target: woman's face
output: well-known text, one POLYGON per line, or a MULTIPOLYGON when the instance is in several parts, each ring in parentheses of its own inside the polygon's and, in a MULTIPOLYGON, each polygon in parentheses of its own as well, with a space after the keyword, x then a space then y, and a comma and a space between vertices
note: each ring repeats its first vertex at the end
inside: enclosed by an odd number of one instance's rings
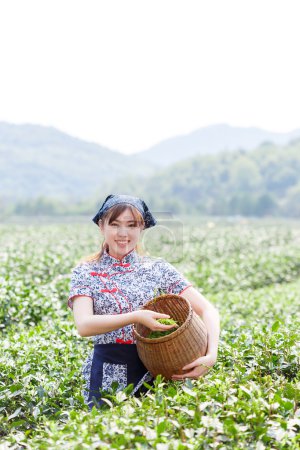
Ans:
POLYGON ((108 224, 107 220, 104 224, 100 224, 100 229, 104 237, 105 241, 109 247, 109 254, 114 257, 120 259, 127 254, 136 247, 143 227, 141 224, 137 224, 132 213, 129 209, 125 209, 117 218, 117 219, 108 224))

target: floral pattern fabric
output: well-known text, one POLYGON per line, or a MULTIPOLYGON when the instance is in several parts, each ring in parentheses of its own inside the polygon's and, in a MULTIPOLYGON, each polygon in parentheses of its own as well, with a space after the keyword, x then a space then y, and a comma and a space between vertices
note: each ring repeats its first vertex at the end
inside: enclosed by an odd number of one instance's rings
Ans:
POLYGON ((119 385, 118 386, 118 390, 124 389, 127 385, 127 366, 128 365, 124 364, 104 363, 103 366, 103 377, 102 386, 103 390, 109 391, 111 390, 111 386, 114 381, 117 381, 119 385))
MULTIPOLYGON (((105 250, 100 261, 84 263, 77 266, 72 271, 68 301, 68 308, 73 309, 73 299, 77 296, 86 296, 91 298, 93 302, 93 312, 100 315, 111 314, 119 314, 131 312, 140 308, 148 301, 162 292, 180 294, 187 288, 192 285, 176 268, 162 258, 156 258, 139 255, 134 249, 120 260, 113 257, 105 250)), ((132 324, 113 331, 97 335, 92 337, 94 344, 106 344, 110 343, 131 344, 135 343, 132 324)), ((93 349, 83 364, 82 373, 86 383, 86 389, 83 393, 86 402, 88 393, 93 354, 93 349)), ((122 382, 122 376, 118 381, 122 382)), ((108 378, 106 383, 110 384, 108 378)))

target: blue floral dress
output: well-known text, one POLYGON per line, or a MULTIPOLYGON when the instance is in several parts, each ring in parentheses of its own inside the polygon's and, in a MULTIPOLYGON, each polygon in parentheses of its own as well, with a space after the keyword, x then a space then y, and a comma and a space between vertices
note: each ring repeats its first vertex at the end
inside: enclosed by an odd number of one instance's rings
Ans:
MULTIPOLYGON (((87 296, 93 298, 93 312, 100 315, 129 313, 140 308, 148 301, 163 292, 180 294, 192 284, 178 272, 176 268, 162 258, 157 258, 140 255, 134 249, 120 260, 113 257, 105 250, 100 262, 89 262, 78 265, 72 271, 68 301, 68 306, 72 309, 74 296, 87 296)), ((133 394, 139 390, 145 381, 149 381, 153 378, 137 356, 136 345, 132 324, 113 331, 93 336, 94 346, 83 365, 82 372, 85 382, 83 393, 86 404, 92 409, 94 399, 100 401, 99 388, 110 392, 112 382, 118 382, 118 389, 122 389, 132 382, 134 386, 133 394)))

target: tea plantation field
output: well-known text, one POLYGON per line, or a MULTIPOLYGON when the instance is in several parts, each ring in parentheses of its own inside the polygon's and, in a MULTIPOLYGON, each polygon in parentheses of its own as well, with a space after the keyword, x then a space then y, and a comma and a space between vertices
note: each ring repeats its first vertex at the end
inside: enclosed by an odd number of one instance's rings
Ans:
MULTIPOLYGON (((0 449, 142 449, 173 450, 196 449, 300 449, 300 225, 295 222, 253 222, 215 223, 202 221, 200 225, 185 225, 183 242, 178 242, 176 267, 220 310, 222 332, 217 363, 203 379, 180 382, 165 382, 158 378, 153 388, 141 398, 132 398, 128 392, 119 392, 111 398, 105 410, 89 412, 82 398, 81 364, 92 347, 92 339, 79 337, 75 328, 72 313, 67 304, 71 269, 81 257, 96 252, 101 241, 95 225, 77 223, 32 225, 28 224, 0 224, 0 317, 1 335, 0 358, 0 449)), ((174 249, 168 254, 168 244, 163 237, 160 246, 163 258, 176 253, 174 249)), ((148 234, 146 245, 152 240, 148 234)))

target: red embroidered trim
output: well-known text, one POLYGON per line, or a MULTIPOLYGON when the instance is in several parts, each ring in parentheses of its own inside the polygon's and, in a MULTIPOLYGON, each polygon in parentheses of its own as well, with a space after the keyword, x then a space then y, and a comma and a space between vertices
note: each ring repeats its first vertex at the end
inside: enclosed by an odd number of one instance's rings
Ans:
POLYGON ((114 293, 118 291, 118 288, 112 288, 114 289, 109 290, 111 289, 104 289, 100 290, 100 292, 107 293, 114 293))
POLYGON ((108 277, 108 274, 106 273, 90 272, 90 274, 91 276, 108 277))
POLYGON ((131 340, 125 340, 118 338, 116 339, 116 343, 123 344, 133 344, 133 341, 131 340))
MULTIPOLYGON (((110 292, 113 296, 119 308, 120 312, 121 315, 123 312, 122 307, 116 296, 114 295, 118 290, 118 288, 108 289, 106 284, 105 281, 102 281, 105 286, 107 291, 111 291, 110 292), (111 292, 112 291, 114 292, 111 292)), ((123 327, 122 330, 122 336, 125 337, 125 331, 123 327)))
POLYGON ((188 288, 194 286, 191 284, 189 285, 181 291, 178 295, 180 295, 188 288))
MULTIPOLYGON (((68 299, 68 300, 67 304, 70 309, 73 309, 73 304, 72 300, 73 298, 78 296, 82 296, 81 294, 76 294, 72 296, 68 299)), ((94 298, 92 296, 88 295, 83 295, 83 296, 88 297, 90 297, 94 302, 94 298)))
MULTIPOLYGON (((108 292, 114 294, 112 293, 117 292, 126 300, 130 313, 132 310, 132 306, 128 299, 121 290, 117 287, 113 288, 115 289, 109 290, 103 290, 100 292, 108 292)), ((122 328, 122 334, 124 337, 125 333, 124 328, 122 328)), ((113 296, 118 304, 119 304, 120 309, 121 307, 118 301, 114 295, 113 296)), ((132 328, 132 336, 134 339, 134 333, 132 328)), ((133 271, 133 270, 129 271, 123 272, 121 274, 133 271)), ((113 283, 115 282, 111 280, 111 284, 112 283, 116 285, 116 283, 113 283)), ((111 275, 115 275, 119 273, 115 273, 111 275)), ((103 280, 103 282, 106 287, 106 284, 103 280)), ((121 312, 122 314, 122 310, 121 308, 121 312)), ((132 342, 134 342, 133 340, 132 342)))
POLYGON ((69 297, 68 300, 70 300, 76 296, 80 296, 89 297, 93 299, 94 298, 90 295, 88 294, 84 294, 76 293, 78 294, 74 294, 69 297))

